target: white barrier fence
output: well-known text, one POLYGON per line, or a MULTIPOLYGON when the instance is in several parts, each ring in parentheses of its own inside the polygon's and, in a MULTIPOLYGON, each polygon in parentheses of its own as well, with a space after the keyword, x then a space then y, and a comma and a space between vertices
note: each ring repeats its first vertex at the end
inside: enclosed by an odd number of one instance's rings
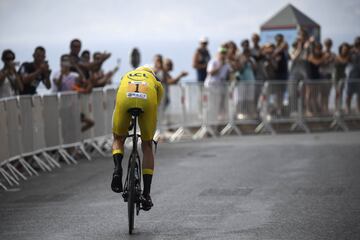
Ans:
MULTIPOLYGON (((207 136, 215 137, 233 133, 239 135, 243 133, 242 126, 254 126, 253 133, 268 132, 273 134, 277 132, 274 124, 289 124, 289 128, 284 131, 293 131, 298 129, 307 133, 311 131, 311 122, 327 124, 328 129, 341 129, 345 131, 349 131, 348 122, 360 120, 359 108, 360 81, 353 80, 348 82, 314 81, 295 82, 287 81, 245 82, 208 88, 196 83, 188 83, 180 85, 172 85, 169 89, 169 104, 159 106, 159 115, 158 128, 161 134, 169 132, 169 141, 176 141, 186 136, 196 139, 200 139, 207 136), (343 111, 344 107, 349 101, 352 107, 343 111), (357 99, 346 99, 350 95, 356 95, 357 99)), ((49 171, 60 166, 59 162, 61 159, 68 164, 76 164, 78 159, 82 157, 91 160, 91 151, 106 156, 106 151, 111 149, 111 125, 116 94, 116 90, 111 88, 95 89, 89 94, 80 94, 69 92, 40 96, 19 96, 0 100, 0 138, 2 142, 0 149, 0 175, 4 178, 0 183, 1 188, 7 189, 7 185, 11 186, 18 185, 21 179, 26 180, 28 176, 37 175, 39 171, 49 171), (83 133, 80 118, 81 113, 95 122, 94 127, 83 133)))

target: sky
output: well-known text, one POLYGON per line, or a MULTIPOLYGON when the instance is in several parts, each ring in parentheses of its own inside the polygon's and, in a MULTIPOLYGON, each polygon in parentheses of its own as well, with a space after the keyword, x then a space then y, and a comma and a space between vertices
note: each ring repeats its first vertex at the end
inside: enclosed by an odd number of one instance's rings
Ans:
POLYGON ((198 45, 198 41, 201 36, 207 36, 210 41, 209 49, 214 56, 218 46, 225 41, 232 40, 238 43, 243 39, 250 37, 252 33, 260 32, 260 26, 286 5, 290 3, 321 25, 321 34, 323 38, 330 37, 334 40, 335 47, 344 41, 353 42, 355 36, 360 35, 360 0, 354 0, 258 0, 199 0, 195 1, 155 0, 150 1, 144 0, 125 1, 121 0, 104 0, 100 1, 80 0, 0 0, 0 51, 9 48, 16 53, 18 61, 31 61, 34 48, 40 44, 47 49, 47 55, 51 68, 56 72, 59 68, 59 55, 69 52, 69 43, 72 38, 79 38, 83 42, 83 48, 92 51, 107 51, 112 53, 112 57, 104 64, 104 69, 111 69, 116 65, 117 59, 121 59, 121 70, 115 78, 119 79, 121 74, 129 70, 129 52, 134 47, 138 47, 142 55, 142 64, 151 63, 154 55, 160 53, 167 57, 172 59, 175 65, 174 72, 175 76, 181 70, 188 70, 190 80, 195 78, 195 72, 191 66, 192 56, 198 45))

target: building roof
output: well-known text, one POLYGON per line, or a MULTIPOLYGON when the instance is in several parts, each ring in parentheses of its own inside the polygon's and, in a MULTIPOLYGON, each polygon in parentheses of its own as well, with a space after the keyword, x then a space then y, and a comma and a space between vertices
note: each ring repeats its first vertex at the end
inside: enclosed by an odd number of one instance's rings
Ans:
POLYGON ((303 13, 291 4, 289 4, 286 6, 266 22, 261 26, 261 30, 270 29, 277 29, 282 28, 280 29, 296 28, 297 26, 312 27, 320 27, 320 25, 318 24, 303 13))

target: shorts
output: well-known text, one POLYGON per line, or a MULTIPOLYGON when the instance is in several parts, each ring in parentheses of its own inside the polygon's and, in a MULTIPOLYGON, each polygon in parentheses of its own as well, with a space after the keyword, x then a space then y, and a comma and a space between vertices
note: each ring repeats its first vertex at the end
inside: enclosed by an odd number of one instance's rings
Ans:
POLYGON ((141 139, 144 141, 148 141, 152 140, 155 133, 157 122, 157 103, 156 94, 154 95, 150 91, 146 98, 129 97, 128 92, 123 88, 119 88, 116 98, 115 108, 113 113, 112 124, 112 130, 114 134, 121 136, 127 136, 129 127, 131 122, 131 115, 127 112, 131 108, 140 108, 144 111, 138 118, 139 125, 141 134, 141 139))
POLYGON ((359 98, 360 96, 360 83, 359 81, 355 82, 353 81, 349 81, 347 84, 347 96, 352 96, 353 94, 357 94, 359 98))

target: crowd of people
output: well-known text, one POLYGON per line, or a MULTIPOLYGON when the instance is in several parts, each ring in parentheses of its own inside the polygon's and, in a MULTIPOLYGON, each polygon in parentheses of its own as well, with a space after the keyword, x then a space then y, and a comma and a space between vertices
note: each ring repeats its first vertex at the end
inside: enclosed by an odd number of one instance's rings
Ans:
MULTIPOLYGON (((296 40, 290 47, 282 34, 276 34, 274 43, 268 43, 260 45, 261 40, 259 34, 253 34, 251 40, 245 39, 240 42, 239 46, 233 41, 228 41, 220 46, 215 56, 211 56, 208 47, 208 38, 201 38, 192 60, 192 64, 197 74, 197 81, 207 86, 218 86, 224 83, 235 82, 242 82, 269 81, 284 82, 290 80, 297 82, 303 80, 315 82, 319 80, 332 80, 336 87, 336 108, 340 108, 344 85, 342 80, 348 79, 346 97, 346 112, 350 112, 350 104, 355 93, 360 96, 360 83, 351 82, 351 79, 360 79, 360 37, 356 38, 353 44, 344 42, 339 47, 336 54, 332 49, 332 40, 328 38, 322 43, 316 41, 313 36, 309 36, 304 29, 300 29, 296 40)), ((55 92, 68 91, 76 91, 80 93, 89 93, 95 87, 102 87, 110 83, 118 67, 105 73, 102 69, 102 65, 112 54, 104 52, 95 52, 91 55, 89 50, 81 50, 82 45, 80 39, 73 39, 70 43, 70 51, 60 57, 59 71, 53 73, 46 59, 46 49, 40 46, 35 48, 32 62, 25 62, 20 65, 16 60, 15 53, 9 49, 2 51, 3 67, 0 71, 0 98, 26 94, 36 94, 38 86, 41 82, 47 89, 51 89, 55 92)), ((161 104, 162 109, 166 109, 170 102, 169 93, 169 85, 175 84, 189 73, 183 70, 178 76, 172 76, 173 64, 172 60, 164 57, 160 54, 155 54, 153 65, 154 71, 164 86, 165 92, 164 100, 161 104)), ((330 87, 325 87, 316 92, 310 85, 305 87, 305 93, 304 104, 307 115, 312 115, 314 111, 327 113, 330 93, 330 87)), ((283 103, 284 91, 288 92, 290 104, 297 92, 292 88, 277 88, 276 101, 280 110, 283 103)), ((140 51, 135 48, 131 54, 131 64, 133 68, 140 64, 140 51)), ((357 106, 360 111, 360 97, 358 97, 357 106)))
MULTIPOLYGON (((234 81, 246 82, 263 81, 274 81, 278 82, 291 80, 291 82, 298 82, 301 80, 305 80, 310 83, 305 87, 305 105, 306 115, 311 116, 315 112, 327 113, 329 100, 330 91, 330 87, 323 87, 318 91, 314 91, 314 84, 320 80, 332 80, 337 89, 335 102, 338 109, 340 107, 344 85, 342 80, 347 80, 346 112, 350 112, 350 105, 354 94, 358 94, 357 103, 357 107, 360 112, 360 84, 351 80, 360 80, 360 37, 356 37, 355 42, 351 44, 344 42, 339 46, 337 54, 332 51, 332 40, 328 38, 324 40, 324 43, 317 42, 313 36, 309 36, 304 29, 300 29, 296 41, 290 46, 285 40, 283 34, 277 34, 274 39, 275 44, 269 43, 260 46, 260 36, 257 34, 253 34, 251 39, 252 45, 248 39, 241 41, 239 47, 232 40, 221 45, 218 50, 217 55, 212 58, 207 48, 208 40, 205 38, 200 39, 200 45, 196 51, 193 58, 193 67, 196 69, 198 82, 204 83, 205 86, 216 86, 234 81)), ((296 95, 296 89, 289 87, 287 88, 290 100, 296 95)), ((277 95, 277 103, 282 105, 284 92, 277 95)))
POLYGON ((16 55, 12 50, 7 49, 2 52, 2 60, 4 65, 0 72, 0 98, 8 97, 16 95, 36 94, 38 86, 42 83, 47 89, 51 89, 55 92, 70 91, 75 91, 83 93, 89 93, 93 87, 102 87, 111 82, 111 78, 118 69, 116 66, 114 70, 105 73, 102 68, 103 63, 112 55, 109 53, 94 52, 91 57, 90 50, 83 50, 81 53, 81 41, 78 39, 73 39, 70 43, 70 52, 62 55, 60 58, 60 64, 59 71, 53 74, 46 58, 46 49, 41 46, 36 47, 32 56, 33 62, 25 62, 20 65, 16 60, 16 55))
MULTIPOLYGON (((89 50, 83 50, 81 53, 81 41, 78 39, 73 39, 70 43, 70 52, 61 56, 59 70, 53 74, 46 58, 46 51, 44 47, 40 46, 36 47, 32 56, 33 62, 25 62, 20 65, 16 60, 16 55, 12 50, 7 49, 2 52, 2 60, 4 65, 0 72, 0 98, 9 97, 19 95, 32 95, 37 94, 37 89, 41 82, 47 89, 51 89, 55 92, 74 91, 84 94, 90 93, 94 87, 101 87, 111 83, 112 77, 118 69, 118 65, 111 71, 105 73, 102 68, 103 63, 112 55, 109 53, 94 52, 91 60, 91 54, 89 50)), ((81 116, 82 128, 82 132, 92 127, 94 124, 93 120, 86 116, 82 110, 81 116)))

